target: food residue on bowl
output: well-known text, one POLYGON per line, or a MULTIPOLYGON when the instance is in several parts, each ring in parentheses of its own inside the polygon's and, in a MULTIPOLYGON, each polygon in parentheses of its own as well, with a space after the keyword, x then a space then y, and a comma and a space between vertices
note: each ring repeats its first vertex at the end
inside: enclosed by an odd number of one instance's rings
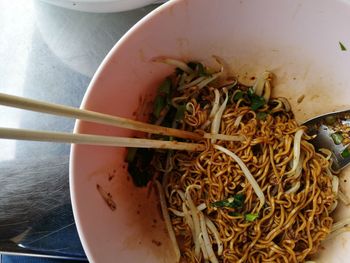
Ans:
POLYGON ((298 105, 299 104, 304 100, 305 96, 303 93, 297 100, 298 105))
POLYGON ((105 202, 112 211, 116 210, 117 206, 111 194, 112 193, 107 192, 98 184, 96 184, 96 187, 101 196, 105 202))

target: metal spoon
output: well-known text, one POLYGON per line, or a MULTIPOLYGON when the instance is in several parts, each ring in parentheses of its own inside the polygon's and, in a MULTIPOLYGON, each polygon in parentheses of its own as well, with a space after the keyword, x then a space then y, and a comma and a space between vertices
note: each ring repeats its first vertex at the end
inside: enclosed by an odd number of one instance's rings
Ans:
POLYGON ((343 128, 348 127, 349 131, 347 132, 350 136, 350 110, 346 110, 342 111, 334 112, 315 117, 302 124, 308 127, 308 134, 316 137, 310 141, 316 149, 324 148, 329 150, 333 153, 332 156, 333 161, 332 165, 332 169, 336 172, 340 171, 350 163, 350 148, 348 149, 349 144, 344 144, 341 140, 342 136, 337 135, 337 128, 341 124, 343 128), (336 137, 338 136, 338 141, 336 137))

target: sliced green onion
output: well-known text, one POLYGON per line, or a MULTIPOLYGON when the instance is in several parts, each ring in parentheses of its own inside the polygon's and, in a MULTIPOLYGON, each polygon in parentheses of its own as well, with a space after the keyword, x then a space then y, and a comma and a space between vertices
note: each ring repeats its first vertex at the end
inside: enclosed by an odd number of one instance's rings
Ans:
POLYGON ((341 51, 346 51, 347 49, 343 43, 339 41, 339 43, 341 51))
POLYGON ((250 222, 251 222, 257 219, 259 215, 260 214, 255 213, 257 214, 245 214, 245 220, 249 221, 250 222))
POLYGON ((343 137, 340 133, 333 133, 331 136, 331 137, 336 145, 337 145, 341 144, 344 138, 343 137))
POLYGON ((341 154, 341 155, 343 158, 347 158, 350 157, 350 152, 348 148, 347 148, 344 150, 343 151, 341 154))

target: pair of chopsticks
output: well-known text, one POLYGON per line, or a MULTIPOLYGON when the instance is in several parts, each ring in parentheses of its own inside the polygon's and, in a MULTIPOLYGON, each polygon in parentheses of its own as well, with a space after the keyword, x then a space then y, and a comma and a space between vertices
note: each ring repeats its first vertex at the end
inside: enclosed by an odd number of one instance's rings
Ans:
MULTIPOLYGON (((38 112, 50 114, 72 118, 96 123, 108 125, 155 134, 171 136, 179 138, 198 140, 202 138, 200 135, 192 132, 159 126, 120 117, 87 110, 79 109, 73 107, 49 103, 2 93, 0 93, 0 105, 23 109, 38 112)), ((23 140, 42 141, 81 144, 126 147, 149 148, 155 148, 181 150, 196 151, 200 151, 204 150, 204 145, 195 143, 188 143, 173 141, 166 141, 147 139, 130 138, 109 136, 58 132, 40 131, 11 128, 4 128, 0 127, 0 138, 7 139, 23 140)))

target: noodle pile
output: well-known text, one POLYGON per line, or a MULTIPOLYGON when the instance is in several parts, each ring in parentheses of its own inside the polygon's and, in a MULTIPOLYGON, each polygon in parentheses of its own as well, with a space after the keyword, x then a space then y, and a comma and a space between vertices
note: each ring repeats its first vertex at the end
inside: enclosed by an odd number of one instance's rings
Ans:
POLYGON ((177 261, 186 262, 305 262, 318 252, 321 243, 332 231, 333 220, 331 214, 337 206, 338 188, 338 178, 331 173, 330 151, 316 152, 307 133, 306 127, 298 125, 291 111, 288 101, 283 98, 271 98, 271 90, 272 74, 266 71, 251 88, 239 83, 234 78, 217 81, 222 71, 211 73, 200 64, 190 64, 168 59, 166 63, 177 66, 177 72, 170 77, 173 92, 170 104, 179 111, 182 106, 183 114, 182 119, 170 122, 173 127, 203 134, 206 150, 202 152, 170 151, 158 151, 154 156, 152 162, 156 176, 156 184, 160 193, 163 213, 177 256, 177 261))

